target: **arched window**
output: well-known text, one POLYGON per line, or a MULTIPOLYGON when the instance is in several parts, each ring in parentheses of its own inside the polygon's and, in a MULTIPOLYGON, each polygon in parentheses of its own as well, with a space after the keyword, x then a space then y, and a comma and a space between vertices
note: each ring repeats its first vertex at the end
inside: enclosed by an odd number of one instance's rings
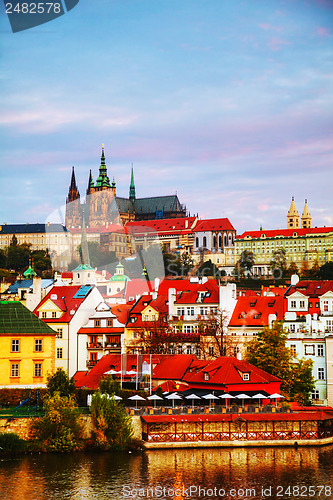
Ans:
POLYGON ((222 248, 222 237, 220 234, 219 239, 219 248, 222 248))
POLYGON ((216 235, 214 235, 213 240, 213 247, 216 248, 217 238, 216 240, 216 235))
POLYGON ((196 237, 196 248, 200 247, 199 246, 199 239, 200 238, 196 237))
POLYGON ((224 246, 227 246, 227 236, 228 235, 224 234, 224 246))
POLYGON ((207 239, 205 235, 203 238, 203 247, 207 248, 205 247, 207 247, 207 239))

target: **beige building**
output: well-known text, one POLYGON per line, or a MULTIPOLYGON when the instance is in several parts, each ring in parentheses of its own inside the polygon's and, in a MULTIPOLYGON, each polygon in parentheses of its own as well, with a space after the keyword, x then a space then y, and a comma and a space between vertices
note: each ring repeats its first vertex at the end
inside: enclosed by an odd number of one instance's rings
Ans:
POLYGON ((315 261, 320 266, 326 263, 333 260, 333 227, 311 227, 311 218, 306 200, 300 223, 300 218, 293 198, 287 216, 287 229, 265 230, 261 229, 258 231, 247 231, 235 239, 234 255, 229 255, 234 267, 244 251, 252 252, 255 260, 252 272, 256 275, 270 275, 270 261, 272 260, 274 252, 281 250, 285 252, 286 262, 288 268, 292 262, 296 264, 299 269, 312 267, 315 261))

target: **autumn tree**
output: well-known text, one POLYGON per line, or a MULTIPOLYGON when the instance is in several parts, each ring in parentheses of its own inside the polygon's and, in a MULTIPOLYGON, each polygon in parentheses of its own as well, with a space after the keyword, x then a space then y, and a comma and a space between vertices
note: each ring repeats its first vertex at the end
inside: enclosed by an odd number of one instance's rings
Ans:
POLYGON ((102 394, 98 389, 92 397, 91 408, 91 412, 93 431, 93 436, 96 447, 101 449, 108 450, 114 449, 123 450, 129 446, 133 434, 133 430, 131 422, 131 418, 127 415, 126 410, 121 402, 114 399, 107 394, 102 394))
POLYGON ((256 338, 247 343, 245 357, 246 361, 274 376, 280 378, 283 382, 281 388, 285 396, 289 399, 294 399, 301 402, 308 401, 310 394, 314 387, 314 381, 312 373, 312 361, 299 360, 292 355, 290 349, 286 346, 287 334, 281 322, 274 322, 271 327, 266 327, 259 333, 256 338))
POLYGON ((221 356, 234 356, 237 345, 237 338, 231 336, 228 330, 229 316, 225 310, 216 309, 218 310, 215 312, 211 312, 206 319, 200 320, 199 326, 199 330, 201 341, 200 345, 201 349, 202 357, 210 356, 209 351, 211 346, 216 357, 221 356))
POLYGON ((286 275, 287 268, 286 253, 285 249, 281 249, 274 251, 272 259, 270 262, 270 266, 274 279, 281 279, 285 277, 286 275))
POLYGON ((32 420, 32 433, 36 440, 41 441, 42 445, 47 451, 66 452, 77 450, 82 448, 83 427, 81 419, 81 414, 73 395, 63 396, 58 392, 46 395, 43 400, 44 415, 40 418, 32 420))

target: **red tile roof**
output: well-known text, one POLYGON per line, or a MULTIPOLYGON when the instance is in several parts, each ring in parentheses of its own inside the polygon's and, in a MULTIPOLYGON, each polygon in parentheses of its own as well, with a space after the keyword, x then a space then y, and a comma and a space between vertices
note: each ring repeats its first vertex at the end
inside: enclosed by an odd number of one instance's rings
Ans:
POLYGON ((310 281, 302 280, 295 285, 290 287, 285 295, 288 296, 298 291, 306 296, 313 298, 316 298, 321 296, 329 291, 333 291, 333 280, 322 280, 310 281))
POLYGON ((155 233, 159 235, 164 234, 187 234, 193 232, 191 228, 196 219, 195 217, 188 217, 184 218, 161 219, 142 221, 128 222, 125 227, 130 234, 139 235, 143 235, 147 233, 155 233))
MULTIPOLYGON (((99 382, 102 376, 113 367, 115 371, 121 371, 121 356, 118 354, 107 354, 102 357, 97 363, 84 377, 80 377, 76 385, 78 387, 84 387, 93 389, 97 389, 99 386, 99 382)), ((132 366, 137 366, 137 355, 128 354, 127 357, 126 367, 126 371, 130 371, 132 368, 132 366)), ((153 355, 152 360, 153 366, 160 361, 161 356, 157 355, 153 355)), ((150 355, 143 355, 143 362, 145 361, 150 364, 150 355)))
POLYGON ((276 314, 278 322, 283 320, 284 304, 284 300, 282 296, 240 296, 237 301, 236 305, 229 323, 229 327, 238 326, 262 327, 269 325, 269 314, 276 314))
POLYGON ((44 322, 51 323, 66 323, 71 321, 79 307, 89 294, 93 288, 92 285, 84 298, 74 298, 75 295, 82 286, 54 286, 50 291, 33 311, 36 316, 39 316, 39 311, 42 306, 49 300, 57 306, 63 313, 60 318, 41 318, 44 322))
POLYGON ((162 358, 161 362, 154 368, 153 378, 159 380, 182 380, 188 368, 192 362, 198 359, 193 355, 180 354, 182 355, 171 355, 166 358, 162 358))
POLYGON ((234 227, 233 226, 230 222, 228 218, 221 218, 217 219, 213 219, 199 220, 198 221, 194 229, 195 232, 212 231, 235 231, 234 227))
POLYGON ((288 237, 292 237, 296 232, 298 236, 304 236, 308 234, 315 234, 328 233, 333 232, 333 227, 318 227, 314 228, 306 228, 284 229, 267 230, 251 231, 247 231, 243 233, 239 236, 237 236, 237 239, 243 239, 247 237, 256 238, 261 238, 263 234, 268 238, 274 238, 278 236, 288 237))

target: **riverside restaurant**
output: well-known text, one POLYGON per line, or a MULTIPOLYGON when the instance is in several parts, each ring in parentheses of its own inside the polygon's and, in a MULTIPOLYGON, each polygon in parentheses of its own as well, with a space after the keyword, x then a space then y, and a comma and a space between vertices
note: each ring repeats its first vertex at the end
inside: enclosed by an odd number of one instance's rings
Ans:
POLYGON ((142 425, 142 438, 147 448, 160 446, 149 446, 149 444, 166 444, 176 443, 181 444, 185 447, 190 443, 210 443, 215 442, 214 446, 237 441, 261 442, 268 441, 277 441, 284 445, 288 440, 295 444, 303 444, 307 443, 318 444, 323 440, 323 444, 333 442, 333 411, 316 410, 291 413, 251 414, 234 414, 170 415, 141 415, 142 425))

